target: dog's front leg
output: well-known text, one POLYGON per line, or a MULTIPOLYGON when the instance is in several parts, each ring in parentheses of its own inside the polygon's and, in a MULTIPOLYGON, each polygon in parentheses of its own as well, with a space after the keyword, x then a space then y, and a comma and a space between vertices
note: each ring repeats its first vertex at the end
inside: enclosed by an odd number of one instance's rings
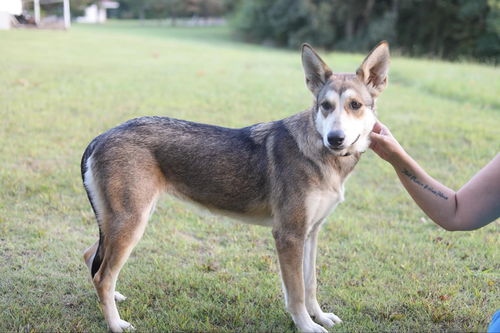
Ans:
POLYGON ((286 307, 290 313, 296 326, 303 332, 328 332, 323 327, 315 323, 308 314, 305 303, 305 293, 302 264, 303 260, 305 235, 301 233, 295 233, 283 228, 274 228, 273 233, 276 244, 284 290, 286 307))
POLYGON ((304 251, 304 258, 303 262, 304 266, 304 272, 306 307, 309 314, 317 322, 324 326, 329 327, 341 322, 340 318, 332 313, 326 313, 322 311, 317 299, 316 293, 317 289, 316 266, 317 239, 319 232, 319 223, 309 234, 305 242, 304 251))

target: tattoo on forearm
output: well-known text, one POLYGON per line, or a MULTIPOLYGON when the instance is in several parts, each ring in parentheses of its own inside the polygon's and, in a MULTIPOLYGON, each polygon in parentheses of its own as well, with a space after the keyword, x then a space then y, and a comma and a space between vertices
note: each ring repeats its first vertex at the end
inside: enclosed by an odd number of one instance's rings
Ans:
POLYGON ((418 185, 424 189, 429 191, 436 196, 440 197, 446 200, 448 200, 448 198, 445 194, 440 191, 438 191, 433 188, 429 185, 422 183, 416 176, 411 173, 406 169, 402 169, 402 174, 406 176, 414 183, 418 185))

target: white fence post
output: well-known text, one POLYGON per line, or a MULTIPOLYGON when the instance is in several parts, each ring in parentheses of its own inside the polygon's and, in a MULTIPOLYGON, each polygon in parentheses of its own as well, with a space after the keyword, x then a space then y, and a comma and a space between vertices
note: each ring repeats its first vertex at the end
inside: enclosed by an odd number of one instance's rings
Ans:
POLYGON ((34 0, 33 4, 34 6, 34 12, 35 24, 38 26, 40 23, 40 5, 39 0, 34 0))
POLYGON ((64 25, 65 29, 66 29, 70 28, 71 24, 70 4, 69 0, 63 0, 64 6, 64 25))

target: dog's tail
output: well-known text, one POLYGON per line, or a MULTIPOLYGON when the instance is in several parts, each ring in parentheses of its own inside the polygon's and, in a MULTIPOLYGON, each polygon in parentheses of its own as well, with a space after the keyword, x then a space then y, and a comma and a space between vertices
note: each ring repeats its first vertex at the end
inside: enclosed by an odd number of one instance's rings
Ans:
POLYGON ((98 212, 96 208, 96 201, 95 194, 89 187, 89 176, 88 171, 92 172, 91 167, 89 161, 95 149, 96 145, 99 140, 100 136, 94 139, 87 147, 83 154, 81 161, 81 173, 83 184, 93 211, 96 218, 99 229, 99 239, 98 246, 95 253, 91 266, 91 273, 92 279, 100 267, 104 256, 102 242, 103 244, 103 236, 101 228, 99 221, 99 217, 98 212))

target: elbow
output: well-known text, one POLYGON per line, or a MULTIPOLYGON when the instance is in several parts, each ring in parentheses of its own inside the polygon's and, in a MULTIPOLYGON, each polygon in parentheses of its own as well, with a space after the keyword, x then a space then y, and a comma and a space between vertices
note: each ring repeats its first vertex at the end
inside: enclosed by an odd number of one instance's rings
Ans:
POLYGON ((456 226, 452 224, 449 224, 445 222, 440 224, 442 228, 446 230, 447 231, 460 231, 460 229, 456 226))
POLYGON ((440 222, 436 221, 442 228, 448 231, 469 231, 474 230, 479 228, 476 225, 473 221, 470 221, 458 218, 452 218, 452 219, 441 221, 440 222))
POLYGON ((460 227, 460 226, 455 224, 450 221, 445 221, 445 222, 441 224, 442 228, 446 230, 447 231, 453 232, 454 231, 461 231, 465 230, 460 227))
POLYGON ((451 215, 453 216, 447 215, 449 216, 435 216, 430 218, 435 222, 433 223, 435 223, 447 231, 462 231, 463 229, 461 226, 463 225, 460 220, 456 215, 451 215))
POLYGON ((459 211, 458 208, 459 207, 458 202, 458 198, 456 194, 453 195, 454 203, 454 207, 453 211, 448 214, 440 221, 434 221, 437 223, 443 228, 448 231, 461 231, 472 230, 470 227, 472 224, 467 221, 459 211))

